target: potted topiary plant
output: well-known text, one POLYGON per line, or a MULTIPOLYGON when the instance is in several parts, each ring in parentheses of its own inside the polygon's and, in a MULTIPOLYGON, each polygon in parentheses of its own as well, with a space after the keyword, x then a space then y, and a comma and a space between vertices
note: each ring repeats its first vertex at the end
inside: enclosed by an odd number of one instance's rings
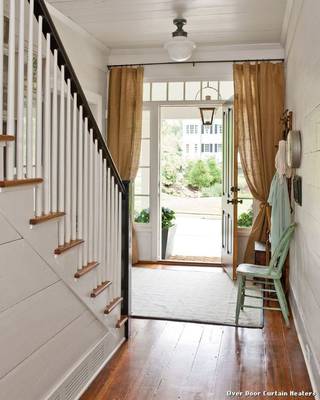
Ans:
POLYGON ((172 250, 174 241, 174 237, 176 229, 176 224, 175 226, 173 222, 175 219, 175 212, 172 210, 168 208, 164 207, 162 207, 162 255, 161 253, 162 259, 165 259, 172 254, 172 250))
MULTIPOLYGON (((176 217, 174 211, 166 207, 162 207, 162 244, 161 255, 162 259, 164 259, 172 254, 175 233, 176 231, 176 226, 173 222, 176 217)), ((149 209, 144 209, 135 215, 135 223, 150 223, 150 213, 149 209)))

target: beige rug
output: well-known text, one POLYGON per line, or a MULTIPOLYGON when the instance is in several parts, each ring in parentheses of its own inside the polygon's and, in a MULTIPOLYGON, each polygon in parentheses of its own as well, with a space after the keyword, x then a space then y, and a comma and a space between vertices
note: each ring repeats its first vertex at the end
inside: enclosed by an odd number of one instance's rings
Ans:
MULTIPOLYGON (((132 279, 133 294, 132 301, 132 315, 138 317, 145 317, 162 319, 208 323, 226 325, 234 325, 237 294, 237 286, 222 269, 218 268, 212 271, 186 271, 140 268, 133 268, 132 279)), ((263 310, 245 308, 240 314, 239 326, 261 328, 263 324, 263 310)), ((246 297, 245 304, 261 306, 263 301, 246 297)), ((260 295, 260 291, 250 291, 252 295, 260 295)))

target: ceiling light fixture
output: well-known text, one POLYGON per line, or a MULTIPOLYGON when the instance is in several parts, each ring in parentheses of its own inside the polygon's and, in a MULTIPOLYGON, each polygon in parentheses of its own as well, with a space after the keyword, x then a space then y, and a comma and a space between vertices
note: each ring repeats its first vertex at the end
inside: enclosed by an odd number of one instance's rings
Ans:
POLYGON ((196 47, 195 43, 187 38, 188 33, 183 30, 183 26, 187 23, 186 19, 181 18, 177 18, 172 21, 177 27, 176 31, 172 32, 172 39, 164 44, 164 48, 168 51, 170 58, 174 61, 182 62, 188 60, 191 56, 193 51, 196 47))

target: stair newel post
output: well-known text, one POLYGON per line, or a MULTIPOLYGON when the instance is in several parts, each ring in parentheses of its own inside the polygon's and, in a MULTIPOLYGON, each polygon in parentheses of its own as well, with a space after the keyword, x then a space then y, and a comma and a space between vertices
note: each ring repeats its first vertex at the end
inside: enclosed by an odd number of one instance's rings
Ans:
MULTIPOLYGON (((122 283, 121 287, 123 300, 122 305, 122 315, 126 315, 129 317, 131 313, 131 299, 130 297, 131 279, 132 253, 131 248, 131 231, 132 233, 131 224, 130 201, 130 181, 123 181, 123 185, 125 190, 122 194, 122 237, 121 244, 122 274, 122 283)), ((130 337, 131 332, 131 328, 130 317, 125 325, 125 335, 127 339, 130 337)))

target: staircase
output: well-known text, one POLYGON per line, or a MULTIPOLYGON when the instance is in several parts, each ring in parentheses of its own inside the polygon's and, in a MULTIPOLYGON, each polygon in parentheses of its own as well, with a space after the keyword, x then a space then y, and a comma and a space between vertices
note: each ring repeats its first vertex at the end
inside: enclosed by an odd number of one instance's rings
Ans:
POLYGON ((79 398, 80 394, 128 335, 128 294, 129 226, 128 182, 122 182, 87 102, 75 73, 43 0, 0 0, 0 293, 0 329, 7 332, 0 340, 0 347, 6 348, 0 369, 0 398, 34 400, 45 398, 59 400, 79 398), (38 384, 32 385, 27 381, 36 375, 38 384))

